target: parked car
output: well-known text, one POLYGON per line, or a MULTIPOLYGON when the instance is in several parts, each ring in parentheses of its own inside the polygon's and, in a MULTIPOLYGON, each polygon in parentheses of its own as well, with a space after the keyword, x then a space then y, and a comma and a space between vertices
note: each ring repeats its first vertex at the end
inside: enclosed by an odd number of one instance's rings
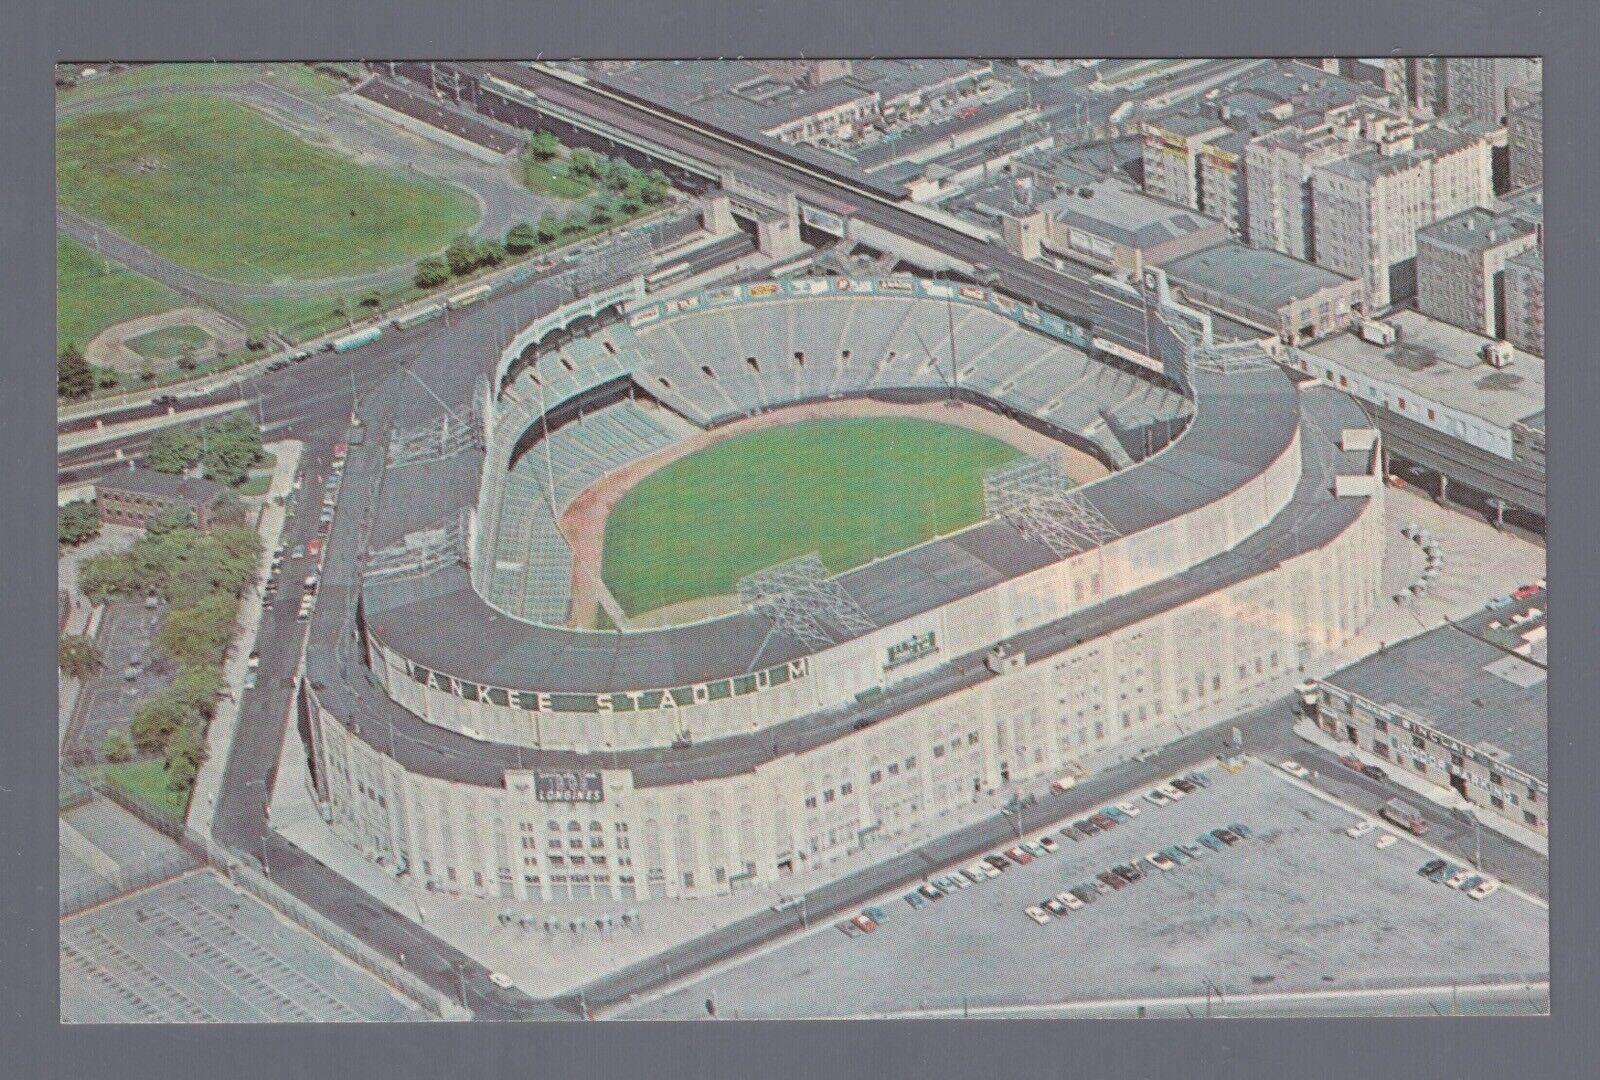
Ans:
POLYGON ((878 928, 878 924, 863 913, 854 917, 851 921, 864 933, 872 933, 878 928))
POLYGON ((867 918, 877 924, 881 925, 890 919, 888 915, 881 907, 875 906, 863 908, 862 914, 867 918))
POLYGON ((1192 861, 1191 856, 1184 852, 1181 847, 1175 845, 1161 849, 1161 854, 1168 858, 1176 865, 1180 865, 1189 861, 1192 861))
POLYGON ((970 871, 975 871, 985 880, 1000 876, 1001 871, 987 862, 981 861, 970 868, 970 871))
POLYGON ((1303 780, 1310 778, 1310 772, 1297 762, 1293 760, 1286 760, 1280 763, 1280 768, 1291 775, 1303 780))
POLYGON ((927 900, 936 902, 943 899, 945 894, 942 890, 930 883, 923 883, 918 890, 927 900))
POLYGON ((1079 884, 1068 891, 1086 905, 1096 902, 1101 892, 1093 885, 1079 884))
POLYGON ((495 971, 491 971, 488 976, 491 982, 496 986, 503 989, 509 989, 514 985, 512 979, 507 975, 501 972, 495 971))
POLYGON ((835 924, 837 928, 848 938, 853 938, 861 936, 864 932, 853 920, 844 920, 835 924))
POLYGON ((1461 869, 1455 864, 1446 862, 1425 876, 1432 882, 1443 884, 1461 869))
POLYGON ((1112 868, 1113 873, 1120 877, 1127 883, 1131 884, 1140 880, 1144 876, 1133 864, 1121 864, 1112 868))
POLYGON ((1121 812, 1130 818, 1136 817, 1142 812, 1139 807, 1130 802, 1120 802, 1115 805, 1121 812))
POLYGON ((1205 833, 1197 837, 1198 842, 1207 848, 1214 852, 1223 850, 1226 846, 1223 842, 1210 833, 1205 833))
POLYGON ((1203 857, 1207 849, 1197 844, 1187 843, 1177 845, 1177 848, 1193 860, 1197 860, 1203 857))
POLYGON ((1470 869, 1458 867, 1455 871, 1445 878, 1444 884, 1453 889, 1459 889, 1468 880, 1474 875, 1470 869))
POLYGON ((257 674, 255 670, 251 670, 246 672, 243 682, 243 689, 254 689, 257 684, 257 674))
POLYGON ((1074 842, 1080 842, 1086 837, 1074 825, 1067 825, 1058 830, 1061 835, 1074 842))
POLYGON ((297 544, 292 551, 291 558, 297 560, 304 558, 305 554, 305 550, 303 546, 297 544))
POLYGON ((1425 863, 1419 868, 1418 873, 1421 876, 1428 877, 1433 874, 1444 868, 1447 864, 1445 860, 1435 858, 1425 863))
POLYGON ((1119 824, 1131 821, 1131 818, 1118 808, 1113 806, 1109 806, 1101 809, 1099 813, 1119 824))
POLYGON ((984 858, 984 862, 996 871, 1003 872, 1009 869, 1011 864, 1004 856, 997 854, 992 854, 984 858))
POLYGON ((1359 839, 1369 834, 1375 830, 1376 826, 1370 821, 1366 820, 1362 820, 1349 827, 1345 831, 1346 835, 1353 839, 1359 839))
POLYGON ((1170 780, 1169 785, 1185 795, 1190 794, 1198 790, 1200 786, 1185 778, 1180 777, 1170 780))
POLYGON ((1083 908, 1087 904, 1084 900, 1071 891, 1064 891, 1056 894, 1056 899, 1062 903, 1068 910, 1078 910, 1083 908))
POLYGON ((1501 888, 1501 883, 1493 878, 1484 877, 1481 882, 1469 891, 1469 895, 1476 900, 1484 899, 1501 888))
POLYGON ((1045 852, 1053 854, 1059 852, 1061 846, 1058 841, 1047 835, 1038 838, 1037 843, 1045 852))
MULTIPOLYGON (((1104 895, 1112 892, 1114 887, 1098 875, 1089 882, 1089 886, 1099 895, 1104 895)), ((1114 878, 1115 874, 1110 876, 1114 878)))
POLYGON ((1055 897, 1051 897, 1042 901, 1040 905, 1052 914, 1058 917, 1064 917, 1068 912, 1067 906, 1055 897))
POLYGON ((1038 925, 1044 925, 1051 921, 1051 916, 1043 909, 1037 906, 1030 906, 1025 909, 1025 914, 1038 925))
POLYGON ((1104 831, 1109 831, 1117 826, 1118 822, 1114 819, 1102 813, 1092 814, 1090 819, 1104 831))
POLYGON ((1073 827, 1082 833, 1086 836, 1092 836, 1097 834, 1102 831, 1098 825, 1090 819, 1086 818, 1073 823, 1073 827))
POLYGON ((172 394, 161 394, 152 399, 152 404, 158 407, 167 408, 176 406, 178 402, 178 398, 172 394))
POLYGON ((1186 773, 1185 778, 1201 788, 1208 788, 1211 782, 1203 772, 1197 770, 1186 773))
POLYGON ((923 908, 929 903, 918 891, 914 890, 904 895, 903 898, 907 904, 911 906, 914 910, 923 908))
POLYGON ((1356 757, 1349 755, 1343 755, 1338 758, 1338 762, 1345 767, 1354 771, 1359 772, 1363 771, 1363 763, 1356 757))
POLYGON ((1169 856, 1161 852, 1151 852, 1146 857, 1150 864, 1160 870, 1165 871, 1173 869, 1178 865, 1176 861, 1169 856))
POLYGON ((1383 782, 1388 780, 1388 773, 1381 767, 1374 764, 1364 764, 1361 770, 1364 775, 1371 779, 1378 781, 1383 782))
POLYGON ((1377 850, 1385 850, 1398 842, 1397 837, 1392 834, 1385 833, 1380 836, 1375 845, 1377 850))
POLYGON ((1042 858, 1048 853, 1041 845, 1034 841, 1025 841, 1020 845, 1022 849, 1035 858, 1042 858))
POLYGON ((1231 846, 1239 842, 1241 838, 1227 829, 1217 829, 1212 832, 1218 839, 1231 846))
POLYGON ((1185 793, 1170 784, 1159 785, 1157 789, 1171 801, 1175 802, 1180 800, 1185 797, 1185 793))
POLYGON ((1250 829, 1242 824, 1236 823, 1229 823, 1228 830, 1242 839, 1250 839, 1254 834, 1250 829))
POLYGON ((1118 875, 1110 871, 1105 871, 1096 876, 1097 880, 1103 883, 1112 890, 1119 890, 1128 886, 1128 882, 1118 875))
POLYGON ((258 668, 260 664, 260 655, 258 650, 252 650, 247 659, 247 668, 252 670, 258 668))
POLYGON ((1018 865, 1024 865, 1033 861, 1033 855, 1021 847, 1012 847, 1004 853, 1010 860, 1018 865))
POLYGON ((1153 789, 1145 794, 1144 798, 1148 801, 1157 806, 1165 806, 1170 805, 1171 801, 1166 794, 1158 789, 1153 789))

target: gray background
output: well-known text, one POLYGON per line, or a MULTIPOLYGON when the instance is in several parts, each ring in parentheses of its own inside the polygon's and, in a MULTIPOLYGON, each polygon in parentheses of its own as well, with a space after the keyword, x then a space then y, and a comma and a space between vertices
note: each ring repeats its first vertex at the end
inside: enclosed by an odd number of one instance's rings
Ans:
POLYGON ((1556 1077, 1594 1075, 1597 1037, 1596 814, 1592 774, 1600 764, 1593 649, 1597 600, 1592 561, 1598 368, 1591 343, 1599 273, 1594 205, 1600 104, 1594 91, 1599 6, 1592 0, 1541 0, 1536 4, 1394 0, 1117 3, 935 2, 566 2, 414 0, 386 5, 310 0, 156 0, 62 4, 10 4, 4 18, 0 267, 5 392, 0 395, 0 507, 0 603, 5 647, 0 653, 4 740, 0 750, 0 1072, 23 1077, 479 1076, 993 1076, 1556 1077), (1551 698, 1553 797, 1576 804, 1554 837, 1553 1018, 1486 1021, 903 1022, 891 1024, 742 1023, 316 1028, 63 1028, 57 1027, 53 706, 52 401, 52 62, 57 59, 349 59, 365 57, 528 57, 701 55, 1130 56, 1537 54, 1546 57, 1546 193, 1555 228, 1550 243, 1550 571, 1556 585, 1551 698))

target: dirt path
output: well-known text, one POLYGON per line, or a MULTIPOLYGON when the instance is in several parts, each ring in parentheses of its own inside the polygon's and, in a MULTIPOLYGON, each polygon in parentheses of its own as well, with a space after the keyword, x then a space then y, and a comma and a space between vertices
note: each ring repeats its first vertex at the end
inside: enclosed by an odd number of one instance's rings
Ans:
MULTIPOLYGON (((563 513, 558 524, 572 549, 571 612, 569 626, 596 629, 598 604, 604 588, 601 578, 605 525, 612 511, 625 495, 644 478, 672 462, 729 438, 802 420, 841 418, 913 418, 963 427, 1007 443, 1026 455, 1060 452, 1067 476, 1080 485, 1107 475, 1107 470, 1097 459, 981 407, 964 403, 953 407, 945 403, 897 404, 865 398, 811 403, 775 410, 725 425, 712 431, 701 431, 607 475, 579 495, 563 513)), ((680 613, 692 621, 732 611, 730 597, 691 601, 660 612, 644 613, 630 623, 635 627, 667 625, 663 618, 680 613)))
MULTIPOLYGON (((125 372, 140 372, 148 362, 125 343, 130 340, 159 329, 188 325, 196 326, 208 335, 209 341, 194 352, 196 361, 201 362, 236 351, 245 345, 245 332, 241 326, 211 309, 199 307, 184 307, 124 322, 105 329, 87 344, 84 354, 89 363, 125 372)), ((161 372, 176 367, 176 360, 149 360, 152 370, 161 372)))

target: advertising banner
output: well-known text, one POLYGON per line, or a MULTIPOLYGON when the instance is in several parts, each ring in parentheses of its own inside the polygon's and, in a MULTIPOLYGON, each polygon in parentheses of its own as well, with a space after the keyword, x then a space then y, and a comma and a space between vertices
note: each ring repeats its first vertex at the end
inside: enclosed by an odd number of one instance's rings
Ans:
POLYGON ((604 801, 602 774, 593 770, 535 770, 535 792, 537 802, 564 803, 598 803, 604 801))

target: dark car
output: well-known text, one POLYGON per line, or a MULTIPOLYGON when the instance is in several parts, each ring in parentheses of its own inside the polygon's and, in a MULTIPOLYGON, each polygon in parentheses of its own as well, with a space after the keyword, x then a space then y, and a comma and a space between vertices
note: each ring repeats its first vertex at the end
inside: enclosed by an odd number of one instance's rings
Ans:
POLYGON ((1003 855, 993 854, 985 857, 983 861, 1001 871, 1005 871, 1010 869, 1011 864, 1003 855))
POLYGON ((1418 873, 1421 876, 1428 877, 1442 870, 1446 864, 1445 860, 1435 858, 1425 863, 1419 868, 1418 873))
POLYGON ((1091 836, 1097 834, 1102 831, 1099 826, 1089 819, 1083 819, 1073 823, 1073 827, 1087 836, 1091 836))
POLYGON ((1113 873, 1129 884, 1136 882, 1143 876, 1135 866, 1127 864, 1123 864, 1112 868, 1113 873))
POLYGON ((1227 829, 1218 829, 1213 831, 1212 835, 1226 844, 1231 846, 1240 842, 1241 838, 1227 829))
POLYGON ((1093 904, 1098 898, 1099 894, 1097 890, 1091 886, 1087 885, 1077 885, 1068 890, 1073 895, 1086 904, 1093 904))
POLYGON ((1359 759, 1349 755, 1343 755, 1338 758, 1338 762, 1345 767, 1353 771, 1360 772, 1363 770, 1363 764, 1359 759))
POLYGON ((1097 879, 1107 885, 1114 890, 1119 890, 1126 887, 1130 883, 1118 875, 1109 871, 1105 871, 1097 875, 1097 879))
POLYGON ((1103 813, 1096 813, 1089 818, 1104 831, 1108 831, 1116 827, 1117 823, 1114 819, 1103 813))
POLYGON ((923 896, 930 901, 938 901, 943 899, 946 893, 938 887, 929 883, 925 883, 919 887, 918 891, 923 896))
POLYGON ((1252 837, 1253 833, 1249 828, 1242 824, 1238 823, 1232 823, 1228 826, 1228 830, 1243 839, 1248 839, 1252 837))
POLYGON ((1075 842, 1080 842, 1085 838, 1083 834, 1071 824, 1058 830, 1061 835, 1075 842))
POLYGON ((1185 775, 1185 779, 1195 784, 1201 788, 1209 788, 1210 782, 1202 772, 1194 771, 1185 775))
POLYGON ((1170 781, 1171 785, 1186 794, 1194 793, 1200 789, 1199 785, 1185 778, 1176 778, 1170 781))
POLYGON ((918 891, 913 891, 905 894, 903 900, 914 909, 918 909, 927 906, 928 902, 918 891))
POLYGON ((169 407, 176 406, 178 401, 177 396, 170 394, 164 394, 154 397, 152 402, 155 406, 162 407, 169 407))
POLYGON ((1362 766, 1361 771, 1366 777, 1378 781, 1386 781, 1388 778, 1388 773, 1382 767, 1372 764, 1366 764, 1362 766))
POLYGON ((1065 904, 1053 897, 1050 898, 1042 901, 1040 905, 1049 911, 1054 915, 1060 917, 1066 916, 1070 911, 1065 904))
POLYGON ((1227 846, 1215 836, 1209 832, 1196 837, 1199 843, 1212 851, 1221 851, 1227 846))

